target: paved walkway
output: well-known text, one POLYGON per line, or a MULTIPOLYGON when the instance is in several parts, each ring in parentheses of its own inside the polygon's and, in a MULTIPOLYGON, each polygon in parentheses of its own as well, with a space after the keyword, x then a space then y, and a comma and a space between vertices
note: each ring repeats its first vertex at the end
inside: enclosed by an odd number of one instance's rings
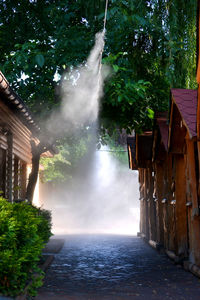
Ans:
POLYGON ((143 300, 200 300, 200 280, 190 273, 183 270, 181 266, 176 265, 163 254, 160 254, 149 246, 144 243, 142 239, 136 237, 116 236, 81 236, 77 235, 75 236, 66 236, 64 246, 60 252, 55 255, 55 259, 47 272, 44 285, 39 291, 39 293, 35 300, 128 300, 132 299, 143 300))

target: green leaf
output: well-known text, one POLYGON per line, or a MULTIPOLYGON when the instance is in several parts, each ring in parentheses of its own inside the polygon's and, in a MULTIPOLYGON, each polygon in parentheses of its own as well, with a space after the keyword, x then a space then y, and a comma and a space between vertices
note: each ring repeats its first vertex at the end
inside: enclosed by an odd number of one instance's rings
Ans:
POLYGON ((154 111, 152 109, 148 108, 147 109, 147 114, 150 119, 154 119, 154 111))
POLYGON ((37 64, 42 68, 45 62, 44 56, 41 54, 37 54, 39 55, 36 55, 35 59, 37 64))
POLYGON ((118 72, 119 69, 118 65, 113 65, 113 68, 115 72, 118 72))

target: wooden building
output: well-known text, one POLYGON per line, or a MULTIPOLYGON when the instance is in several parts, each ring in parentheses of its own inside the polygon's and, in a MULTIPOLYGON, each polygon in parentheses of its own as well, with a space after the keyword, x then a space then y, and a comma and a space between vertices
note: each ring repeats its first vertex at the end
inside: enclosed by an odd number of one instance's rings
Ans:
POLYGON ((34 139, 36 143, 39 143, 38 136, 40 129, 34 120, 28 108, 20 97, 15 93, 2 73, 0 71, 0 187, 1 195, 12 201, 16 199, 24 199, 25 197, 27 182, 27 168, 31 163, 32 156, 30 143, 31 139, 34 139))
POLYGON ((141 218, 140 223, 140 235, 154 247, 165 249, 167 254, 177 262, 183 262, 194 273, 200 275, 200 238, 199 183, 199 166, 198 151, 197 128, 197 109, 198 103, 197 90, 177 89, 171 89, 171 100, 169 118, 167 113, 156 113, 153 133, 151 136, 152 141, 148 140, 146 134, 136 136, 134 146, 129 143, 128 147, 134 147, 134 151, 129 151, 129 160, 134 162, 134 166, 138 168, 139 173, 141 218))
POLYGON ((135 150, 129 153, 129 160, 134 161, 134 166, 138 168, 139 173, 141 213, 140 235, 146 239, 151 245, 157 248, 163 247, 167 254, 177 262, 183 263, 184 267, 200 277, 200 85, 200 1, 198 1, 197 21, 197 78, 198 90, 182 89, 171 89, 170 106, 169 114, 163 113, 156 113, 153 131, 153 140, 152 144, 151 159, 147 161, 142 158, 143 162, 139 161, 138 151, 144 151, 148 144, 145 140, 139 145, 139 138, 136 138, 134 146, 135 150), (149 204, 143 202, 149 202, 149 204))

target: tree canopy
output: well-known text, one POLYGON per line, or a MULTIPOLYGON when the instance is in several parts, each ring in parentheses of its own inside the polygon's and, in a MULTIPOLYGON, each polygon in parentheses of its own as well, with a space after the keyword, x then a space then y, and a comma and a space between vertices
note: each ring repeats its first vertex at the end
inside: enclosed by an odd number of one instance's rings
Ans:
MULTIPOLYGON (((105 92, 101 106, 101 123, 103 127, 111 129, 115 127, 139 130, 146 129, 151 126, 152 111, 168 109, 169 91, 171 87, 182 88, 195 88, 196 50, 196 0, 190 0, 147 0, 109 0, 107 20, 106 46, 103 56, 103 63, 110 64, 113 73, 105 85, 105 92)), ((13 87, 29 106, 39 119, 48 115, 60 103, 59 90, 60 81, 65 70, 84 62, 94 42, 95 33, 102 30, 103 24, 105 4, 105 0, 72 0, 26 0, 22 1, 10 0, 0 0, 0 48, 1 52, 0 61, 0 68, 9 80, 13 87)))

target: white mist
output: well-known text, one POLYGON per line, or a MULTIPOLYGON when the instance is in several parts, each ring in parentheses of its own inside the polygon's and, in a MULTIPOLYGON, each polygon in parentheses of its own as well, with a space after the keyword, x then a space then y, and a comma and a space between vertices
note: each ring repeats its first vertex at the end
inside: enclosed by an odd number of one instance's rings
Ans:
POLYGON ((89 160, 84 162, 74 176, 72 185, 65 186, 64 190, 54 191, 50 192, 45 203, 44 207, 52 210, 53 224, 53 232, 56 234, 106 234, 122 234, 135 235, 139 230, 139 201, 137 172, 129 170, 127 166, 122 166, 112 155, 106 146, 99 151, 90 152, 89 160))
MULTIPOLYGON (((84 160, 79 166, 77 173, 73 175, 72 183, 67 184, 61 189, 52 188, 50 184, 43 201, 43 207, 51 210, 53 219, 53 232, 58 234, 91 233, 135 234, 139 229, 139 200, 138 190, 137 173, 129 170, 128 165, 123 167, 112 157, 111 153, 104 151, 95 151, 95 145, 96 141, 94 136, 94 148, 90 149, 84 160)), ((51 138, 59 137, 70 134, 72 135, 78 133, 80 127, 89 126, 97 122, 99 110, 99 104, 103 91, 103 86, 104 78, 101 66, 101 58, 104 46, 104 33, 97 33, 95 44, 86 62, 77 68, 70 68, 68 73, 64 74, 62 81, 62 101, 61 110, 53 113, 51 117, 45 126, 48 130, 51 138)), ((100 150, 108 150, 108 148, 104 148, 100 150)))

